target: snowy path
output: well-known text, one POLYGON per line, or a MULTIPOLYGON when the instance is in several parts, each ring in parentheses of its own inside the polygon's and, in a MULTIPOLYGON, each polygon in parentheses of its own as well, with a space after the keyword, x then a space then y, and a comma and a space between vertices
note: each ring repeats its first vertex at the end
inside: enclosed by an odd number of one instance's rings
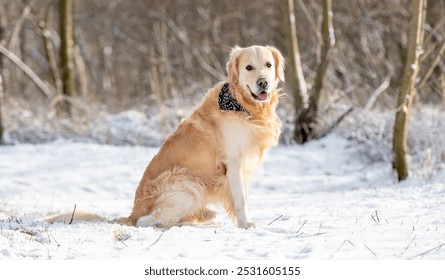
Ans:
POLYGON ((445 175, 443 171, 426 183, 413 179, 398 185, 388 165, 384 163, 367 165, 360 159, 358 150, 350 142, 334 134, 324 139, 301 146, 277 147, 270 152, 259 179, 251 186, 249 211, 257 226, 253 229, 245 230, 234 227, 222 209, 217 208, 219 225, 208 227, 175 227, 168 230, 129 227, 102 223, 57 224, 49 225, 41 220, 52 215, 72 210, 75 204, 79 210, 89 211, 111 218, 128 215, 131 210, 135 188, 147 164, 158 149, 138 147, 118 147, 94 144, 61 142, 38 145, 23 145, 0 147, 0 259, 182 259, 275 259, 279 258, 302 259, 445 259, 445 175))

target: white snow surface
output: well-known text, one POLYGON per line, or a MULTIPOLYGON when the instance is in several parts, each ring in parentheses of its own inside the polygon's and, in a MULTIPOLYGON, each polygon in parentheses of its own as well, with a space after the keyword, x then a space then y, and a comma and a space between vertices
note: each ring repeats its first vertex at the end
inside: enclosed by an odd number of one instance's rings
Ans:
POLYGON ((246 230, 235 227, 222 208, 216 207, 218 224, 210 226, 184 226, 167 229, 130 227, 102 222, 82 222, 69 225, 60 223, 51 225, 45 222, 45 218, 76 209, 95 213, 111 219, 130 215, 135 190, 145 168, 158 149, 136 146, 117 146, 59 141, 39 145, 22 144, 0 147, 0 259, 203 259, 212 260, 235 259, 363 259, 445 259, 445 171, 439 171, 428 181, 415 177, 398 184, 389 162, 381 162, 370 164, 360 156, 360 151, 355 144, 334 133, 327 137, 304 145, 277 146, 271 150, 257 179, 251 186, 249 201, 249 214, 257 226, 246 230))

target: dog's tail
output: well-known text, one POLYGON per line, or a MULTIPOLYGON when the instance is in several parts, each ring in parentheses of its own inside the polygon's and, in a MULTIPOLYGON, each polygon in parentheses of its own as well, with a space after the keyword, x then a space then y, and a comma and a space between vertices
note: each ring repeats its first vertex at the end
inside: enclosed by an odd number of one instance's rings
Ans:
POLYGON ((105 222, 119 224, 124 225, 135 226, 135 221, 129 217, 115 218, 117 219, 110 220, 106 218, 92 213, 81 211, 77 211, 73 212, 67 212, 45 220, 50 224, 59 223, 70 224, 82 222, 105 222))

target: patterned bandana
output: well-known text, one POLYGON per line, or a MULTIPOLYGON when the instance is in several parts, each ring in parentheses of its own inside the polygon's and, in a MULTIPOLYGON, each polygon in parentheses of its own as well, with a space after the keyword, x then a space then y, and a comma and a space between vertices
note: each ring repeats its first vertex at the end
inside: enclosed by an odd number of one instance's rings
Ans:
POLYGON ((239 104, 237 100, 233 98, 230 92, 229 87, 229 83, 225 83, 222 88, 220 92, 218 97, 218 101, 219 109, 222 110, 242 111, 246 110, 239 104))

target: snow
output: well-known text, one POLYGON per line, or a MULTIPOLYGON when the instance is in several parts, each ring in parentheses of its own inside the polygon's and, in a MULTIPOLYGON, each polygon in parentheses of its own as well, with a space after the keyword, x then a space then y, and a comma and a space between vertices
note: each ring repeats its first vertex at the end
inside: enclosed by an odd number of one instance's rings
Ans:
POLYGON ((101 119, 98 120, 91 125, 91 134, 92 138, 97 140, 101 143, 104 143, 116 145, 131 145, 137 143, 147 146, 154 146, 163 142, 164 135, 160 133, 161 129, 159 125, 159 115, 151 115, 149 119, 147 115, 139 111, 133 110, 128 111, 124 111, 114 115, 108 115, 101 119))
POLYGON ((74 209, 92 212, 111 219, 130 215, 134 192, 145 168, 158 149, 138 146, 116 146, 63 140, 44 144, 22 144, 0 147, 0 259, 158 259, 205 259, 209 260, 234 259, 359 259, 363 260, 384 259, 445 259, 445 170, 438 170, 429 180, 414 176, 402 183, 398 183, 389 163, 381 161, 370 163, 361 156, 362 150, 354 143, 336 134, 332 134, 324 138, 304 145, 277 146, 271 150, 260 173, 249 194, 249 214, 257 226, 246 230, 235 227, 221 208, 217 207, 217 225, 173 227, 169 229, 128 227, 104 222, 81 222, 70 225, 60 224, 49 225, 43 219, 74 209))

